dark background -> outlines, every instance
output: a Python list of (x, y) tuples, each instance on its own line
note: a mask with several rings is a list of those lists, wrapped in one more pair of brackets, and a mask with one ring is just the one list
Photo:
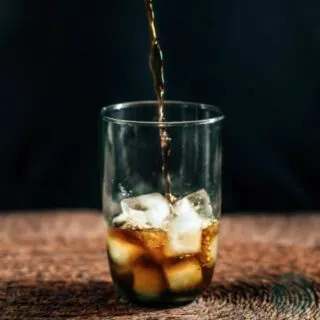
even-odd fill
[[(163, 0), (155, 2), (160, 38), (165, 56), (165, 69), (168, 91), (166, 98), (209, 103), (219, 105), (226, 116), (224, 130), (224, 173), (223, 190), (225, 211), (302, 210), (320, 209), (320, 147), (320, 1), (261, 0), (218, 0), (210, 1)], [(90, 0), (49, 1), (32, 0), (1, 0), (0, 8), (0, 211), (22, 209), (69, 207), (100, 208), (99, 164), (98, 153), (98, 114), (101, 107), (111, 103), (154, 98), (147, 58), (149, 40), (143, 0)]]

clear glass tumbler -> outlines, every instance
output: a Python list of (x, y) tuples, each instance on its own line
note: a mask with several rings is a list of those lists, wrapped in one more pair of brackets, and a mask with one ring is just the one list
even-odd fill
[[(221, 142), (220, 135), (223, 115), (216, 107), (203, 104), (173, 101), (167, 101), (164, 106), (165, 122), (157, 123), (157, 103), (149, 101), (116, 104), (103, 108), (101, 112), (102, 192), (103, 211), (106, 224), (106, 246), (112, 279), (118, 292), (132, 302), (147, 304), (177, 304), (191, 302), (211, 283), (217, 255), (217, 243), (221, 210)], [(164, 179), (160, 134), (160, 129), (166, 131), (171, 140), (171, 148), (167, 163), (169, 175), (168, 180)], [(165, 181), (170, 181), (171, 193), (174, 197), (168, 198), (165, 192)]]

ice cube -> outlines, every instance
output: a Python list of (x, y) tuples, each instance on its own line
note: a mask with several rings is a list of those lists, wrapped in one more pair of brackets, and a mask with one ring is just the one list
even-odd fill
[(113, 218), (112, 222), (114, 227), (119, 227), (125, 224), (128, 219), (128, 214), (126, 213), (121, 213), (117, 215), (117, 216)]
[(113, 219), (113, 225), (117, 227), (123, 226), (128, 227), (134, 227), (132, 228), (139, 227), (146, 227), (147, 221), (147, 219), (145, 213), (141, 211), (135, 210), (130, 210), (132, 209), (126, 207), (126, 205), (123, 205), (122, 208), (125, 211), (123, 212)]
[(116, 264), (120, 266), (125, 266), (133, 264), (137, 259), (145, 253), (143, 249), (137, 245), (132, 243), (119, 231), (109, 230), (107, 238), (107, 245), (111, 260)]
[(202, 231), (202, 245), (200, 258), (202, 266), (207, 267), (211, 267), (215, 264), (217, 255), (218, 239), (219, 226), (218, 222), (214, 222), (216, 223), (213, 223)]
[(212, 240), (211, 244), (210, 245), (211, 251), (210, 249), (211, 255), (211, 261), (212, 265), (214, 265), (216, 261), (217, 257), (218, 249), (218, 236), (216, 235)]
[(127, 221), (124, 223), (134, 227), (147, 228), (162, 228), (166, 219), (170, 214), (170, 207), (168, 201), (159, 193), (154, 193), (131, 198), (125, 199), (121, 201), (122, 214), (121, 217), (122, 220)]
[(163, 275), (161, 271), (155, 266), (151, 264), (148, 264), (144, 262), (140, 262), (134, 265), (133, 274), (134, 279), (133, 288), (138, 294), (150, 297), (155, 297), (160, 294), (165, 290), (165, 280)]
[(215, 263), (216, 263), (218, 248), (218, 237), (217, 235), (213, 237), (208, 244), (205, 244), (202, 250), (200, 257), (201, 265), (204, 267), (209, 268), (214, 267)]
[(171, 220), (168, 225), (168, 242), (165, 248), (165, 255), (168, 257), (180, 256), (181, 255), (198, 253), (201, 249), (202, 220), (198, 214), (190, 205), (189, 207), (188, 201), (183, 199), (178, 201), (174, 207), (174, 211), (176, 215)]
[(134, 237), (138, 239), (146, 250), (155, 261), (159, 263), (163, 262), (165, 258), (164, 249), (167, 243), (167, 233), (163, 230), (154, 230), (150, 231), (146, 230), (138, 230), (133, 232)]
[(195, 288), (201, 284), (202, 280), (202, 270), (198, 260), (194, 258), (192, 258), (173, 264), (168, 264), (164, 266), (164, 273), (170, 289), (175, 292), (180, 292), (190, 290)]
[(213, 216), (213, 212), (210, 199), (208, 193), (203, 189), (202, 189), (198, 191), (190, 194), (182, 199), (176, 203), (176, 210), (179, 210), (179, 206), (183, 206), (183, 210), (191, 210), (191, 208), (204, 218), (212, 218)]

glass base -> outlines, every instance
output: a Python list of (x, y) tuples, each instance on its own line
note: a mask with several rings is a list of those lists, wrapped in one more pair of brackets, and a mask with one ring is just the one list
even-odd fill
[(191, 299), (176, 299), (168, 301), (152, 300), (144, 299), (143, 297), (139, 297), (137, 298), (131, 299), (130, 301), (138, 306), (150, 308), (162, 309), (181, 307), (187, 305), (191, 303), (195, 300), (195, 298)]
[(172, 293), (166, 294), (165, 293), (159, 296), (153, 297), (151, 296), (141, 295), (134, 293), (127, 293), (122, 290), (118, 287), (115, 288), (119, 296), (123, 297), (127, 301), (136, 305), (151, 308), (173, 308), (186, 305), (192, 303), (200, 294), (189, 295), (191, 294), (185, 295), (181, 294), (181, 295), (177, 294), (173, 295)]

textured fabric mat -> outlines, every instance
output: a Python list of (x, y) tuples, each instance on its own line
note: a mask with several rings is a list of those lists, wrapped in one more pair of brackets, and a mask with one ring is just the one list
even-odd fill
[(186, 306), (172, 309), (149, 309), (131, 305), (116, 296), (109, 275), (104, 247), (103, 223), (101, 216), (94, 212), (30, 214), (24, 215), (15, 214), (0, 216), (0, 319), (110, 319), (118, 320), (131, 319), (135, 320), (158, 319), (238, 319), (286, 319), (290, 320), (303, 319), (320, 320), (320, 215), (276, 216), (269, 215), (254, 217), (243, 215), (225, 217), (222, 221), (219, 254), (214, 280), (211, 287), (196, 301)]

